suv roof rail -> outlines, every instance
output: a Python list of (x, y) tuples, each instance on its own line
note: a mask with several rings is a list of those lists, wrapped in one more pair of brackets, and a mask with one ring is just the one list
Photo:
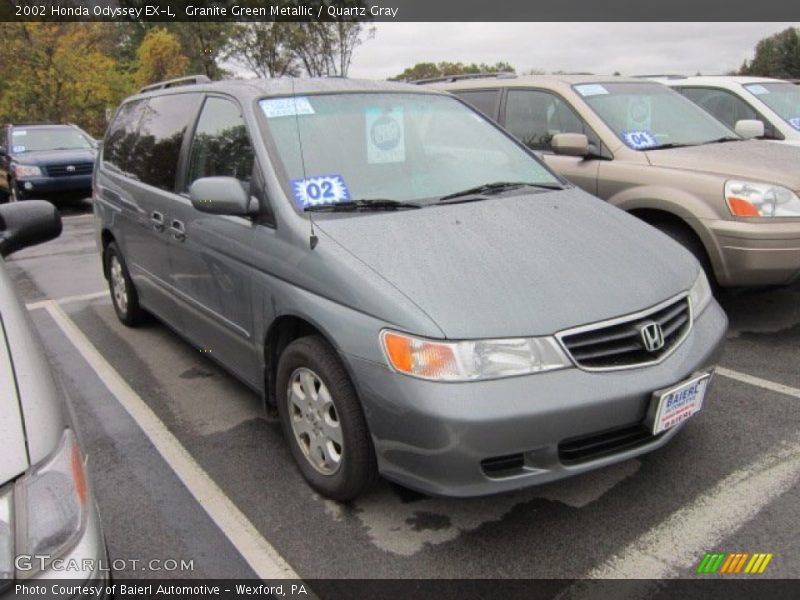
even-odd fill
[(436, 77), (407, 81), (411, 84), (422, 85), (431, 83), (450, 82), (465, 80), (486, 78), (509, 79), (517, 77), (516, 73), (510, 72), (488, 72), (486, 73), (462, 74)]
[(145, 86), (140, 89), (138, 93), (142, 93), (186, 85), (191, 85), (203, 83), (210, 83), (211, 79), (205, 75), (201, 74), (196, 74), (156, 83)]
[(682, 79), (686, 79), (687, 77), (686, 75), (672, 74), (645, 74), (643, 75), (634, 75), (633, 78), (643, 79), (660, 78), (672, 80)]

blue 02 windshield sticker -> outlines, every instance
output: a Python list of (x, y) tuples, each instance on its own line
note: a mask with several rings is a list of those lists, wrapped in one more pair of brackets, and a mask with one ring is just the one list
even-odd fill
[(637, 150), (658, 146), (659, 144), (651, 132), (646, 130), (640, 130), (636, 131), (622, 132), (623, 141), (630, 147)]
[(794, 128), (798, 130), (800, 130), (800, 117), (793, 117), (795, 118), (791, 118), (787, 119), (790, 125)]
[(267, 118), (275, 118), (279, 117), (316, 114), (307, 97), (290, 97), (288, 98), (278, 98), (266, 99), (259, 102), (261, 108)]
[(342, 175), (325, 175), (300, 179), (291, 180), (290, 184), (296, 204), (301, 210), (311, 206), (349, 202), (351, 197)]

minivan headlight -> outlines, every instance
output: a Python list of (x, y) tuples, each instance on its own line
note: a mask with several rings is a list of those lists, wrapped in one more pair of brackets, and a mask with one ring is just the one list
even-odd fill
[[(16, 555), (48, 555), (55, 558), (71, 546), (83, 529), (88, 498), (88, 487), (81, 454), (74, 433), (67, 428), (63, 436), (58, 450), (45, 462), (37, 466), (17, 482), (15, 501), (18, 545)], [(24, 576), (31, 576), (31, 572), (24, 572)]]
[(800, 199), (795, 192), (782, 186), (748, 181), (727, 180), (724, 187), (724, 194), (731, 214), (740, 217), (800, 217)]
[(0, 491), (0, 580), (14, 578), (14, 524), (13, 501), (13, 486), (4, 491)]
[(704, 270), (700, 269), (697, 277), (689, 293), (689, 297), (693, 314), (695, 318), (702, 312), (711, 301), (713, 294), (707, 277)]
[(573, 365), (554, 337), (518, 338), (448, 342), (424, 339), (392, 331), (385, 330), (381, 334), (381, 342), (389, 365), (399, 372), (423, 379), (452, 382), (491, 379), (542, 372), (568, 367)]

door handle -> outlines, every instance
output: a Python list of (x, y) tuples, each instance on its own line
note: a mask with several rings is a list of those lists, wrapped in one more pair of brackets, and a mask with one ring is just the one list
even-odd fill
[(157, 211), (152, 211), (150, 219), (154, 230), (158, 232), (163, 232), (165, 228), (164, 222), (164, 218), (163, 214)]
[(170, 228), (173, 237), (177, 240), (182, 242), (186, 240), (186, 235), (185, 228), (183, 222), (176, 220), (172, 220)]

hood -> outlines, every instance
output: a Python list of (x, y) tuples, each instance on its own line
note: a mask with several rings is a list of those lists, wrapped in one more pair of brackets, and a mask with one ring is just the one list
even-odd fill
[[(504, 337), (551, 334), (563, 329), (643, 310), (690, 288), (700, 268), (692, 256), (674, 241), (632, 216), (577, 189), (518, 196), (493, 197), (488, 200), (420, 209), (314, 220), (317, 228), (340, 244), (407, 296), (433, 319), (449, 339)], [(391, 321), (393, 315), (381, 315)]]
[(800, 189), (800, 148), (790, 145), (761, 140), (750, 140), (735, 142), (715, 143), (697, 146), (650, 151), (645, 154), (652, 165), (662, 167), (719, 174), (724, 177), (747, 178), (769, 183), (776, 183), (794, 190)]
[(2, 321), (0, 316), (0, 439), (3, 447), (0, 462), (0, 487), (10, 480), (24, 472), (29, 466), (23, 422), (13, 369), (11, 360), (8, 354), (8, 348)]
[(14, 161), (20, 164), (41, 166), (42, 165), (65, 164), (94, 162), (96, 150), (91, 149), (79, 149), (75, 150), (51, 150), (27, 152), (14, 155)]

